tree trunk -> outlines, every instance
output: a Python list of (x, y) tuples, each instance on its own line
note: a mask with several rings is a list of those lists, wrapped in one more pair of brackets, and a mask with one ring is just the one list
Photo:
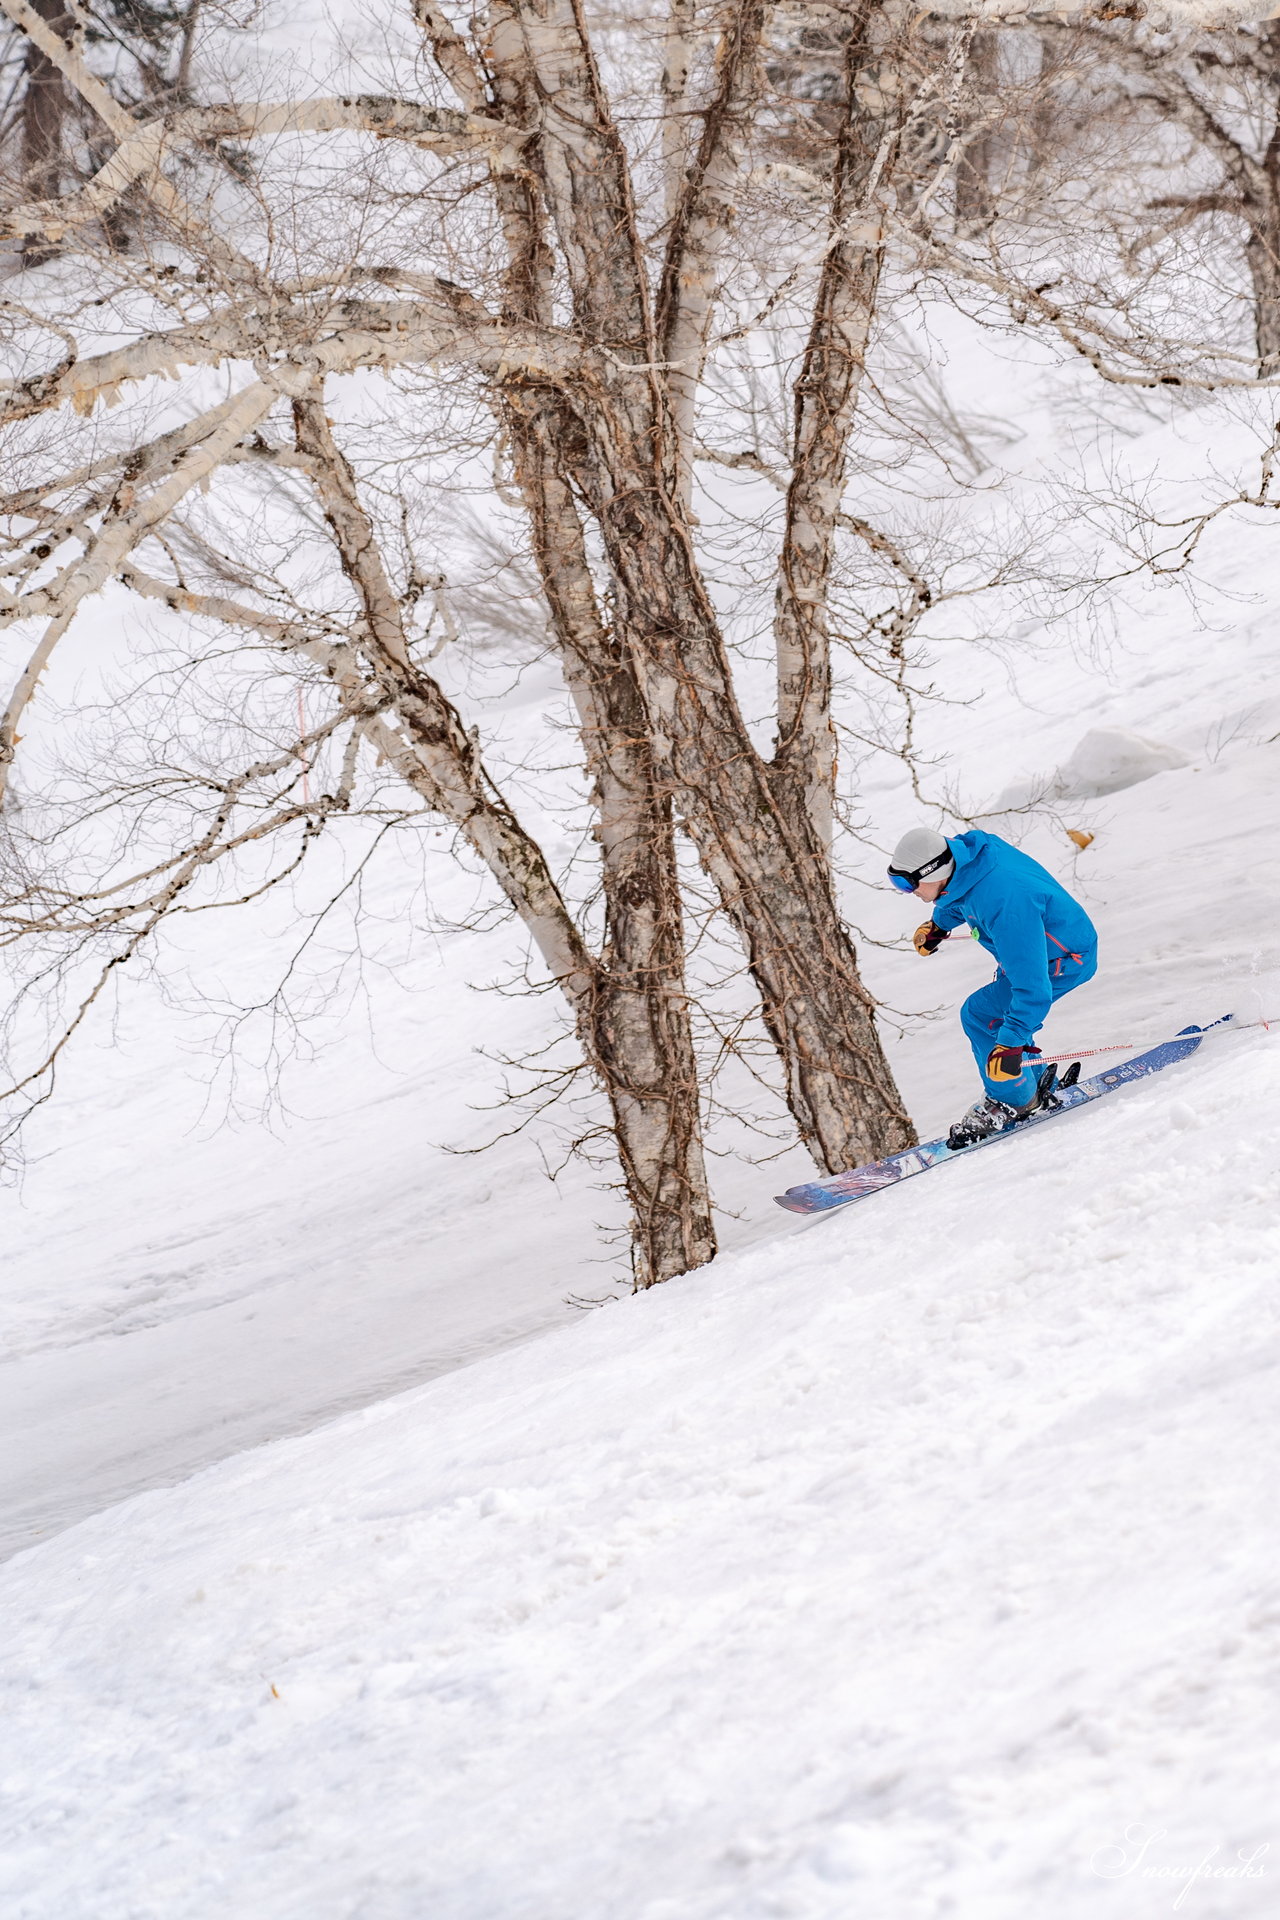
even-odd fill
[(670, 800), (653, 765), (642, 702), (629, 660), (600, 620), (580, 517), (555, 458), (555, 436), (549, 415), (513, 406), (510, 413), (519, 482), (530, 512), (535, 552), (592, 775), (601, 848), (606, 938), (591, 1019), (590, 1051), (611, 1099), (616, 1135), (632, 1206), (638, 1284), (648, 1286), (713, 1258), (715, 1242), (701, 1138), (698, 1080), (684, 979), (684, 939)]
[(1269, 75), (1271, 99), (1271, 130), (1261, 167), (1263, 192), (1247, 197), (1246, 209), (1250, 229), (1245, 251), (1254, 294), (1255, 339), (1260, 376), (1274, 376), (1280, 368), (1280, 20), (1268, 20), (1258, 29)]
[[(584, 658), (574, 674), (601, 796), (608, 946), (600, 961), (591, 959), (537, 848), (483, 779), (474, 744), (441, 689), (410, 662), (401, 611), (347, 463), (318, 399), (295, 402), (297, 444), (314, 462), (321, 501), (364, 612), (369, 658), (383, 690), (391, 689), (408, 738), (427, 752), (439, 806), (468, 836), (533, 934), (572, 1009), (585, 1053), (608, 1099), (633, 1218), (633, 1271), (637, 1287), (647, 1287), (709, 1260), (716, 1250), (700, 1134), (698, 1087), (682, 973), (682, 940), (669, 810), (659, 797), (626, 673), (602, 676)], [(582, 569), (572, 541), (572, 505), (537, 466), (537, 432), (532, 429), (530, 486), (547, 482), (546, 508), (537, 543), (570, 622), (585, 628)]]
[[(28, 42), (25, 60), (25, 81), (22, 110), (22, 173), (25, 198), (34, 201), (56, 198), (60, 191), (63, 154), (64, 123), (68, 104), (63, 78), (57, 67), (34, 43)], [(68, 33), (73, 25), (62, 0), (31, 0), (32, 10), (62, 34)], [(24, 242), (23, 259), (26, 266), (37, 266), (55, 256), (57, 249), (44, 240), (33, 236)]]
[(875, 1030), (872, 999), (859, 980), (855, 953), (834, 901), (823, 844), (810, 822), (787, 819), (738, 708), (722, 636), (699, 572), (682, 498), (679, 453), (649, 302), (626, 158), (577, 14), (567, 0), (507, 0), (522, 29), (522, 55), (533, 69), (527, 95), (554, 103), (543, 113), (535, 160), (571, 289), (576, 323), (584, 337), (606, 350), (611, 373), (574, 391), (575, 432), (557, 447), (557, 464), (574, 478), (601, 530), (617, 594), (618, 621), (642, 694), (654, 757), (743, 944), (785, 1077), (786, 1096), (800, 1133), (821, 1166), (835, 1171), (914, 1142), (914, 1130), (897, 1094)]
[(858, 107), (856, 81), (867, 54), (867, 30), (872, 9), (868, 4), (858, 11), (846, 47), (843, 78), (845, 98), (834, 172), (831, 219), (833, 241), (824, 258), (802, 370), (794, 391), (794, 441), (774, 624), (777, 671), (777, 739), (772, 778), (781, 809), (795, 831), (806, 818), (824, 850), (831, 847), (837, 742), (831, 712), (831, 665), (827, 605), (837, 521), (842, 506), (848, 451), (882, 266), (883, 246), (874, 209), (864, 205), (871, 185), (887, 184), (892, 154), (881, 144), (892, 131)]
[(1266, 207), (1250, 209), (1250, 228), (1245, 250), (1253, 291), (1255, 340), (1259, 374), (1263, 377), (1274, 376), (1280, 368), (1280, 204), (1273, 198)]
[(989, 122), (998, 98), (1000, 31), (979, 29), (972, 35), (965, 73), (970, 118), (979, 123), (979, 131), (967, 142), (956, 169), (955, 196), (956, 222), (962, 227), (973, 227), (990, 222), (993, 210), (991, 172), (995, 157), (995, 137)]
[[(835, 1172), (914, 1143), (915, 1132), (896, 1092), (875, 1028), (872, 999), (859, 980), (855, 952), (834, 900), (825, 849), (808, 817), (792, 819), (781, 807), (736, 703), (722, 638), (690, 554), (687, 530), (664, 511), (667, 504), (651, 475), (613, 470), (598, 510), (618, 591), (619, 616), (642, 688), (655, 753), (725, 910), (743, 942), (765, 1021), (783, 1067), (787, 1101), (804, 1142), (824, 1169)], [(610, 439), (597, 452), (618, 451), (620, 439)]]
[(664, 152), (669, 228), (655, 315), (656, 354), (665, 365), (666, 400), (676, 473), (676, 494), (686, 515), (691, 511), (695, 413), (716, 302), (716, 279), (723, 243), (734, 216), (733, 198), (738, 179), (739, 151), (759, 89), (759, 54), (765, 11), (763, 0), (740, 0), (730, 9), (717, 46), (715, 92), (704, 113), (701, 134), (689, 164), (678, 181), (674, 176), (687, 113), (687, 90), (674, 97), (669, 89), (686, 88), (691, 21), (682, 13), (683, 0), (676, 0), (663, 82), (668, 108), (664, 122)]
[[(497, 409), (515, 456), (516, 477), (530, 520), (534, 551), (568, 688), (575, 703), (597, 814), (606, 933), (589, 1019), (578, 1021), (586, 1049), (610, 1100), (616, 1140), (632, 1210), (633, 1260), (637, 1286), (645, 1287), (710, 1261), (716, 1246), (702, 1144), (698, 1078), (684, 977), (684, 939), (670, 800), (654, 766), (639, 689), (626, 652), (601, 617), (582, 522), (555, 448), (577, 428), (560, 397), (513, 381), (496, 390)], [(470, 112), (496, 107), (516, 126), (534, 125), (538, 110), (520, 17), (504, 0), (495, 0), (488, 19), (488, 76), (482, 75), (434, 0), (417, 0), (417, 12), (438, 60)], [(508, 318), (548, 325), (553, 319), (554, 261), (544, 233), (545, 213), (529, 171), (494, 162), (490, 171), (507, 250), (504, 308)], [(677, 0), (676, 30), (687, 21)]]

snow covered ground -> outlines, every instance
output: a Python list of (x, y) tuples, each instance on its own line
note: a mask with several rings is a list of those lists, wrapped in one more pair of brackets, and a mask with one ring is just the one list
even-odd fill
[[(474, 1055), (528, 1043), (530, 1003), (472, 994), (511, 965), (511, 934), (446, 934), (285, 1083), (290, 1117), (214, 1127), (186, 1019), (140, 982), (38, 1121), (22, 1189), (5, 1194), (0, 1520), (9, 1546), (43, 1541), (0, 1571), (4, 1627), (0, 1911), (29, 1920), (562, 1920), (728, 1920), (1198, 1914), (1213, 1920), (1274, 1915), (1280, 1585), (1266, 1553), (1276, 1446), (1280, 1028), (1245, 1027), (1155, 1083), (820, 1222), (790, 1221), (768, 1198), (809, 1171), (805, 1157), (717, 1164), (730, 1253), (707, 1272), (583, 1317), (565, 1296), (607, 1294), (617, 1277), (590, 1225), (619, 1213), (580, 1168), (551, 1188), (530, 1136), (473, 1159), (444, 1151), (489, 1137), (498, 1070)], [(1195, 1019), (1280, 1015), (1280, 882), (1274, 849), (1280, 729), (1274, 528), (1237, 522), (1214, 529), (1202, 573), (1237, 597), (1208, 602), (1208, 628), (1173, 594), (1137, 600), (1107, 658), (1052, 647), (988, 672), (977, 704), (932, 712), (929, 737), (973, 812), (1064, 763), (1089, 729), (1136, 729), (1186, 763), (1026, 826), (1025, 844), (1077, 888), (1101, 927), (1101, 975), (1053, 1014), (1049, 1048), (1150, 1042)], [(975, 1090), (953, 1009), (989, 969), (977, 948), (954, 939), (932, 961), (868, 946), (869, 980), (906, 1018), (892, 1061), (922, 1132), (938, 1131)], [(917, 817), (899, 766), (872, 765), (860, 796), (884, 846)], [(855, 879), (850, 912), (876, 940), (909, 931), (913, 905)], [(1135, 454), (1166, 471), (1195, 446), (1195, 417), (1153, 434)], [(942, 683), (971, 696), (976, 655), (955, 650)], [(1078, 855), (1061, 824), (1096, 834)]]
[(277, 1443), (91, 1519), (4, 1569), (4, 1911), (38, 1917), (306, 1916), (308, 1920), (556, 1920), (568, 1913), (642, 1920), (1051, 1915), (1155, 1915), (1175, 1910), (1179, 1868), (1232, 1869), (1240, 1878), (1200, 1880), (1180, 1910), (1211, 1917), (1273, 1915), (1280, 1594), (1270, 1549), (1280, 1360), (1275, 1281), (1280, 1264), (1280, 1035), (1224, 1040), (1167, 1079), (800, 1231), (298, 1440)]
[[(571, 1161), (553, 1185), (546, 1175), (559, 1143), (542, 1130), (479, 1151), (520, 1117), (500, 1108), (503, 1055), (519, 1055), (556, 1031), (557, 1005), (487, 990), (519, 971), (521, 940), (506, 924), (486, 932), (421, 933), (367, 972), (364, 991), (304, 1029), (305, 1053), (282, 1072), (282, 1104), (263, 1114), (266, 1076), (241, 1065), (229, 1122), (225, 1060), (208, 1038), (217, 1023), (167, 1003), (156, 980), (129, 982), (116, 1011), (72, 1057), (59, 1100), (37, 1113), (24, 1138), (28, 1161), (19, 1186), (1, 1190), (0, 1395), (0, 1558), (136, 1490), (173, 1481), (214, 1459), (367, 1403), (579, 1316), (570, 1298), (599, 1299), (627, 1286), (623, 1204), (604, 1173)], [(813, 1171), (808, 1155), (794, 1148), (763, 1173), (733, 1158), (721, 1163), (719, 1194), (728, 1246), (777, 1230), (767, 1193)], [(463, 922), (481, 888), (427, 848), (431, 913)], [(246, 937), (233, 915), (201, 936), (205, 976)], [(415, 897), (392, 853), (380, 890), (388, 912)]]

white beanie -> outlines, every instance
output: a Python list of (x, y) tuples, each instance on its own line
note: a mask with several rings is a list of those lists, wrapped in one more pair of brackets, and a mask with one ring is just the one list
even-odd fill
[(914, 827), (904, 834), (895, 847), (889, 869), (905, 874), (920, 874), (925, 878), (924, 869), (930, 869), (949, 878), (949, 869), (954, 867), (954, 860), (947, 841), (943, 835), (928, 827)]

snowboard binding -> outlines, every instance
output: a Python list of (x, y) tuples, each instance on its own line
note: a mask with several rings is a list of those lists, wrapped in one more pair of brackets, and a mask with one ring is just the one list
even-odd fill
[(1060, 1109), (1062, 1105), (1059, 1095), (1075, 1086), (1079, 1079), (1081, 1063), (1077, 1061), (1070, 1064), (1060, 1077), (1055, 1066), (1050, 1064), (1040, 1076), (1035, 1097), (1029, 1107), (1020, 1112), (1019, 1119), (1042, 1110), (1054, 1111)]

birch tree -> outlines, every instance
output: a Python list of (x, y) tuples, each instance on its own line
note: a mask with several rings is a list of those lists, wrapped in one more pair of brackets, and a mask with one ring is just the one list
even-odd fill
[[(869, 360), (913, 271), (979, 290), (1060, 336), (1110, 378), (1155, 383), (1170, 377), (1164, 261), (1100, 265), (1105, 193), (1071, 190), (1046, 160), (1046, 109), (1074, 100), (1080, 145), (1113, 137), (1116, 99), (1150, 111), (1157, 30), (1046, 18), (1031, 33), (981, 16), (951, 24), (893, 1), (676, 0), (620, 21), (565, 0), (497, 0), (470, 19), (435, 0), (385, 0), (382, 91), (228, 88), (199, 6), (165, 10), (150, 42), (104, 41), (70, 0), (0, 0), (25, 68), (59, 105), (44, 161), (14, 143), (4, 228), (25, 264), (4, 300), (13, 371), (0, 393), (12, 477), (1, 623), (31, 637), (0, 714), (0, 788), (15, 770), (25, 718), (64, 637), (108, 587), (121, 587), (249, 650), (265, 646), (329, 688), (322, 732), (230, 763), (149, 867), (104, 871), (100, 888), (18, 873), (5, 938), (109, 943), (105, 968), (138, 949), (208, 874), (276, 837), (298, 857), (365, 804), (373, 772), (451, 824), (525, 926), (605, 1098), (631, 1208), (640, 1285), (700, 1263), (714, 1251), (686, 952), (685, 844), (741, 950), (795, 1129), (822, 1169), (836, 1170), (912, 1141), (835, 890), (839, 803), (834, 647), (849, 644), (874, 693), (913, 703), (909, 638), (945, 591), (943, 572), (850, 494), (871, 439)], [(519, 513), (545, 628), (576, 716), (598, 863), (599, 913), (572, 899), (424, 651), (415, 620), (428, 584), (405, 528), (427, 508), (407, 450), (394, 471), (360, 426), (373, 393), (386, 418), (433, 441), (466, 414), (457, 457), (492, 463), (495, 511)], [(761, 747), (716, 600), (699, 513), (726, 467), (761, 477), (778, 505), (758, 521), (772, 568), (773, 746)], [(298, 542), (324, 541), (314, 592), (255, 561), (245, 503), (251, 475), (275, 475), (271, 512), (298, 515)], [(1161, 69), (1159, 110), (1186, 131), (1200, 57)], [(1255, 377), (1222, 341), (1202, 339), (1177, 378)], [(34, 1098), (99, 990), (95, 986), (21, 1079)], [(785, 430), (726, 442), (724, 397), (744, 420), (782, 404)], [(1085, 68), (1103, 57), (1122, 79), (1095, 115)], [(1260, 150), (1232, 174), (1263, 206), (1266, 162)], [(330, 772), (314, 800), (296, 786), (314, 755)], [(857, 586), (871, 564), (894, 586), (887, 604)], [(1187, 179), (1171, 228), (1205, 212)], [(1071, 263), (1050, 285), (1038, 265), (1045, 244)], [(761, 400), (760, 343), (778, 371), (775, 394)], [(1268, 27), (1249, 38), (1249, 74), (1270, 45)]]
[[(834, 1170), (912, 1141), (835, 893), (831, 852), (836, 777), (829, 612), (833, 557), (847, 539), (892, 556), (917, 613), (930, 597), (909, 559), (848, 508), (846, 475), (896, 205), (916, 205), (944, 178), (958, 72), (953, 36), (877, 0), (790, 11), (747, 0), (633, 21), (622, 35), (564, 1), (500, 0), (472, 23), (415, 0), (415, 84), (391, 92), (219, 98), (186, 50), (182, 83), (139, 109), (109, 85), (83, 32), (62, 33), (28, 0), (0, 0), (6, 15), (100, 128), (102, 163), (72, 191), (10, 200), (8, 233), (62, 253), (48, 285), (17, 288), (7, 314), (17, 363), (0, 401), (10, 432), (46, 436), (6, 501), (14, 531), (0, 619), (41, 625), (0, 720), (0, 777), (12, 767), (25, 711), (63, 635), (108, 582), (289, 651), (324, 671), (357, 759), (335, 785), (332, 813), (351, 806), (360, 754), (372, 753), (463, 835), (528, 929), (607, 1095), (635, 1221), (641, 1283), (696, 1265), (713, 1250), (685, 969), (677, 836), (686, 835), (743, 950), (795, 1126), (821, 1167)], [(474, 732), (414, 649), (409, 626), (422, 586), (371, 501), (339, 382), (356, 373), (413, 392), (466, 393), (490, 412), (503, 497), (521, 503), (550, 634), (576, 709), (597, 820), (604, 927), (592, 946), (542, 853), (487, 768)], [(785, 310), (796, 345), (774, 617), (777, 693), (773, 753), (755, 745), (699, 548), (695, 475), (706, 453), (707, 366)], [(198, 499), (214, 514), (254, 462), (291, 472), (319, 515), (349, 595), (349, 615), (273, 603), (269, 582), (195, 579), (176, 533)], [(798, 34), (820, 31), (835, 79), (819, 112), (769, 80)], [(814, 240), (753, 249), (743, 240), (753, 205), (795, 182)], [(104, 408), (149, 402), (172, 381), (188, 399), (177, 424), (107, 449)], [(171, 858), (163, 888), (126, 891), (136, 927), (146, 926), (175, 878), (221, 857), (230, 840), (221, 816)], [(111, 221), (127, 196), (136, 237), (122, 254)], [(778, 163), (801, 126), (806, 166)], [(73, 264), (95, 304), (66, 301)]]
[[(9, 498), (19, 539), (10, 559), (19, 586), (2, 607), (5, 622), (46, 622), (0, 721), (0, 774), (8, 774), (25, 709), (56, 645), (86, 601), (111, 578), (176, 609), (291, 648), (322, 667), (357, 737), (465, 837), (527, 926), (543, 962), (566, 996), (586, 1055), (607, 1092), (633, 1216), (636, 1277), (642, 1285), (697, 1265), (714, 1251), (676, 917), (655, 927), (645, 954), (616, 963), (617, 939), (591, 954), (537, 845), (486, 773), (474, 734), (434, 680), (409, 658), (404, 617), (421, 584), (392, 585), (379, 538), (323, 407), (327, 371), (429, 358), (468, 329), (450, 321), (437, 341), (404, 339), (423, 317), (415, 306), (357, 307), (312, 360), (313, 315), (297, 312), (290, 344), (304, 349), (301, 363), (275, 338), (265, 349), (252, 304), (270, 284), (243, 254), (201, 232), (199, 219), (162, 187), (159, 195), (183, 242), (234, 282), (234, 296), (194, 325), (149, 334), (121, 349), (78, 361), (69, 352), (49, 391), (42, 381), (12, 383), (7, 396), (9, 421), (47, 415), (62, 402), (90, 412), (98, 396), (183, 366), (236, 366), (256, 357), (265, 373), (153, 442), (128, 444)], [(225, 594), (192, 591), (185, 577), (156, 578), (137, 558), (149, 538), (172, 560), (163, 532), (197, 489), (247, 458), (288, 460), (313, 490), (356, 603), (348, 630), (337, 634), (307, 612), (284, 622), (261, 604), (236, 605)], [(208, 866), (242, 844), (234, 807), (248, 786), (298, 771), (298, 750), (231, 782), (206, 831), (143, 875), (115, 879), (92, 908), (47, 886), (17, 891), (6, 928), (10, 938), (114, 932), (121, 940), (107, 967), (128, 958)], [(350, 802), (353, 768), (323, 805), (277, 804), (271, 831), (301, 826), (304, 840)], [(96, 985), (43, 1060), (21, 1077), (27, 1086), (40, 1085), (97, 991)], [(610, 821), (610, 875), (638, 854), (625, 820)], [(471, 135), (459, 116), (445, 116), (441, 145)], [(30, 584), (49, 555), (64, 555), (78, 548), (44, 583)], [(95, 84), (70, 51), (61, 57), (90, 96)], [(471, 312), (458, 288), (439, 287), (447, 305)], [(353, 117), (353, 109), (321, 105), (312, 119)], [(501, 326), (493, 338), (499, 360), (513, 343)], [(437, 122), (430, 113), (409, 118), (433, 137)], [(47, 238), (65, 231), (46, 214)], [(291, 446), (273, 438), (287, 420)], [(157, 271), (153, 248), (141, 279)]]

